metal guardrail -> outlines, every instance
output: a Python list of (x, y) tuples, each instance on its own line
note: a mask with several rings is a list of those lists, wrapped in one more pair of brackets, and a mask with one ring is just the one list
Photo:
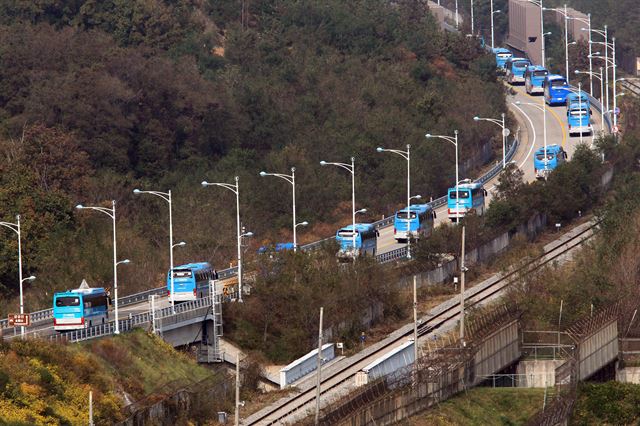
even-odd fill
[[(122, 307), (134, 304), (147, 300), (150, 295), (163, 295), (166, 291), (166, 287), (159, 287), (134, 294), (122, 297), (118, 299), (119, 307)], [(376, 260), (383, 263), (406, 257), (406, 247), (402, 247), (376, 256)], [(49, 308), (31, 313), (31, 322), (36, 323), (53, 318), (53, 309)], [(502, 169), (501, 163), (498, 163), (486, 173), (476, 180), (479, 182), (485, 183), (497, 175)], [(314, 242), (299, 247), (304, 251), (313, 251), (318, 249), (325, 243), (335, 239), (335, 237), (330, 237)], [(394, 220), (394, 216), (390, 216), (372, 223), (376, 229), (381, 229), (392, 225)], [(237, 267), (233, 267), (217, 271), (219, 279), (227, 279), (237, 274)], [(518, 147), (519, 141), (514, 138), (505, 155), (507, 162), (511, 161)], [(440, 207), (446, 203), (447, 197), (446, 195), (428, 202), (433, 209)], [(10, 328), (8, 324), (8, 319), (2, 319), (0, 322), (0, 329)]]
[[(401, 247), (382, 254), (376, 255), (376, 261), (380, 263), (387, 263), (395, 260), (407, 258), (407, 246)], [(485, 183), (492, 179), (503, 169), (502, 162), (499, 162), (486, 173), (476, 180), (478, 182)], [(514, 139), (510, 145), (505, 156), (505, 161), (510, 162), (515, 154), (519, 143), (518, 139)], [(433, 209), (445, 204), (447, 200), (447, 196), (443, 196), (430, 202)], [(394, 217), (390, 217), (392, 223)]]
[[(163, 325), (176, 324), (201, 315), (209, 310), (211, 306), (211, 300), (209, 296), (175, 305), (175, 313), (173, 313), (172, 308), (168, 307), (156, 310), (156, 320), (161, 320)], [(52, 335), (48, 337), (48, 340), (62, 342), (77, 342), (110, 335), (114, 334), (115, 330), (115, 322), (108, 323), (82, 329)], [(134, 328), (143, 326), (151, 323), (151, 316), (150, 312), (145, 312), (131, 316), (119, 320), (119, 329), (121, 333), (130, 331)]]

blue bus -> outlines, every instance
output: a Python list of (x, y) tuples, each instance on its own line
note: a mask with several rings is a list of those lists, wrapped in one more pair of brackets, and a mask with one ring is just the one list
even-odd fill
[(567, 112), (567, 123), (570, 136), (575, 135), (590, 135), (592, 132), (592, 127), (590, 123), (591, 117), (590, 103), (589, 98), (586, 93), (581, 91), (580, 93), (574, 92), (569, 93), (566, 98)]
[(546, 153), (544, 147), (539, 148), (534, 155), (534, 168), (536, 179), (546, 179), (549, 173), (567, 160), (567, 154), (561, 146), (556, 144), (548, 145)]
[[(218, 275), (215, 269), (207, 262), (200, 262), (196, 263), (191, 263), (179, 266), (173, 268), (173, 284), (175, 293), (173, 299), (174, 301), (178, 302), (195, 300), (199, 297), (205, 297), (208, 293), (208, 288), (209, 280), (214, 280), (218, 279)], [(167, 272), (167, 293), (170, 301), (171, 299), (171, 274)]]
[(394, 219), (394, 237), (397, 242), (405, 242), (410, 238), (418, 239), (422, 236), (427, 237), (431, 235), (434, 225), (435, 213), (430, 204), (418, 204), (416, 205), (411, 205), (408, 210), (406, 207), (396, 212)]
[(513, 55), (508, 49), (504, 48), (495, 48), (492, 50), (495, 55), (496, 61), (496, 66), (499, 71), (504, 71), (506, 63)]
[(261, 246), (258, 250), (258, 254), (262, 254), (270, 252), (280, 252), (289, 251), (294, 249), (294, 246), (292, 242), (287, 242), (285, 243), (276, 243), (275, 246)]
[(544, 93), (543, 84), (545, 78), (548, 74), (548, 70), (544, 67), (539, 65), (531, 65), (526, 68), (525, 74), (525, 89), (528, 94)]
[(467, 214), (472, 213), (479, 215), (484, 214), (486, 191), (481, 183), (471, 181), (467, 179), (463, 183), (459, 183), (457, 187), (449, 188), (447, 195), (448, 218), (453, 222), (456, 222)]
[(548, 74), (545, 78), (543, 85), (545, 101), (549, 106), (558, 105), (564, 105), (566, 102), (566, 96), (570, 93), (569, 86), (566, 81), (565, 77), (555, 74)]
[(375, 256), (376, 252), (378, 232), (373, 224), (365, 223), (355, 224), (355, 249), (353, 246), (353, 225), (346, 226), (338, 230), (336, 234), (336, 239), (340, 247), (337, 256), (341, 261), (355, 260), (356, 256), (369, 255)]
[(53, 309), (54, 331), (60, 331), (77, 330), (108, 322), (109, 297), (104, 288), (94, 288), (82, 288), (55, 293), (53, 299)]
[(531, 63), (528, 59), (519, 57), (513, 57), (506, 61), (505, 65), (507, 82), (512, 85), (516, 83), (525, 83), (525, 74), (527, 67), (531, 65)]

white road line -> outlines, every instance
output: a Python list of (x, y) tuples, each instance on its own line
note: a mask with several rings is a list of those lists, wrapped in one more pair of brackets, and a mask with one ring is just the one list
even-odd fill
[(527, 161), (531, 155), (535, 146), (536, 139), (536, 135), (535, 128), (531, 119), (516, 103), (512, 102), (512, 105), (520, 111), (525, 117), (528, 121), (531, 127), (532, 131), (531, 133), (533, 136), (530, 149), (525, 158), (519, 166), (519, 168), (523, 168), (522, 167)]

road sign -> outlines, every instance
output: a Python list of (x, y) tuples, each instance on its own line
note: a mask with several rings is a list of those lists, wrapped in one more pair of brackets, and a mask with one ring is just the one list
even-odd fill
[(510, 129), (506, 128), (504, 128), (502, 134), (504, 135), (502, 136), (508, 137), (510, 134)]
[(619, 131), (619, 127), (616, 125), (615, 124), (612, 128), (612, 132), (617, 134)]
[(8, 317), (8, 322), (9, 326), (30, 326), (30, 315), (28, 314), (9, 314)]

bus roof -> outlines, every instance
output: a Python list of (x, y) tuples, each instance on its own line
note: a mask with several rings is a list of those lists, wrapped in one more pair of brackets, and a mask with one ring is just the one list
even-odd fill
[[(412, 212), (423, 213), (427, 211), (432, 210), (432, 208), (430, 204), (426, 203), (427, 204), (418, 204), (412, 205), (409, 207), (409, 211)], [(396, 212), (396, 214), (400, 212), (407, 212), (407, 208), (406, 207)]]
[(513, 62), (521, 61), (525, 61), (530, 63), (529, 59), (522, 57), (512, 57), (508, 59), (508, 61)]
[(198, 270), (211, 268), (211, 265), (207, 262), (193, 262), (195, 263), (190, 263), (178, 266), (174, 266), (173, 270), (178, 269), (185, 269)]
[(60, 297), (71, 296), (85, 295), (96, 294), (100, 294), (105, 293), (105, 288), (80, 288), (78, 289), (69, 290), (62, 292), (58, 292), (54, 293), (54, 298)]
[(527, 67), (527, 70), (534, 71), (547, 71), (546, 67), (539, 65), (534, 65), (532, 64)]
[[(358, 232), (365, 232), (376, 229), (374, 225), (370, 223), (356, 223), (355, 226), (355, 230)], [(350, 224), (338, 230), (338, 232), (343, 231), (351, 231), (353, 230), (353, 226), (354, 225)]]
[[(477, 189), (483, 187), (483, 184), (479, 182), (469, 182), (465, 183), (459, 183), (458, 186), (459, 189), (472, 189), (470, 190)], [(454, 192), (456, 191), (456, 187), (451, 187), (450, 189), (449, 187), (449, 192)]]
[[(552, 153), (556, 153), (561, 152), (562, 148), (561, 146), (556, 144), (551, 144), (553, 145), (547, 145), (547, 152)], [(537, 150), (536, 150), (535, 154), (543, 154), (546, 152), (545, 151), (544, 147), (542, 147)]]
[(566, 80), (564, 76), (557, 74), (548, 74), (546, 77), (547, 80), (550, 81), (562, 80), (566, 82)]
[(507, 53), (511, 54), (512, 53), (508, 48), (500, 47), (496, 47), (498, 48), (493, 48), (493, 53)]
[(574, 101), (578, 102), (580, 99), (588, 101), (589, 99), (588, 95), (583, 91), (578, 92), (580, 93), (574, 92), (570, 92), (567, 96), (567, 102), (572, 102)]

